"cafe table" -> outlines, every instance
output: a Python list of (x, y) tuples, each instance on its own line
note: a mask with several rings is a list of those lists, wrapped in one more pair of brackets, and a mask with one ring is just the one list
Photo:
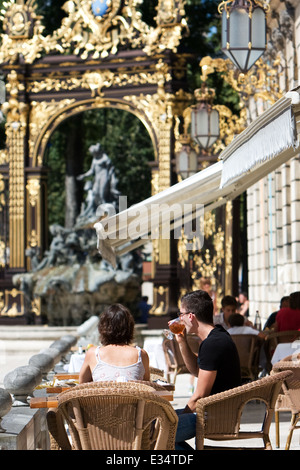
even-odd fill
[[(57, 408), (58, 404), (58, 394), (66, 390), (70, 389), (70, 387), (74, 386), (74, 382), (73, 385), (67, 382), (62, 385), (55, 385), (46, 387), (46, 396), (32, 397), (30, 400), (30, 408)], [(173, 401), (173, 395), (174, 389), (173, 384), (167, 384), (163, 385), (166, 388), (163, 390), (154, 390), (153, 393), (169, 401)], [(54, 379), (61, 381), (65, 380), (71, 382), (71, 380), (77, 381), (79, 377), (79, 374), (59, 373), (54, 376)]]

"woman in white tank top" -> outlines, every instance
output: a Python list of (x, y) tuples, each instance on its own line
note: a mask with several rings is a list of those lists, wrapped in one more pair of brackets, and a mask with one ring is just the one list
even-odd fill
[(84, 383), (94, 381), (117, 380), (121, 381), (134, 380), (150, 380), (149, 363), (149, 358), (147, 353), (142, 349), (131, 345), (134, 334), (134, 320), (131, 314), (127, 308), (120, 304), (114, 304), (101, 314), (98, 327), (100, 338), (101, 346), (97, 347), (92, 347), (87, 351), (84, 363), (79, 374), (79, 383)]

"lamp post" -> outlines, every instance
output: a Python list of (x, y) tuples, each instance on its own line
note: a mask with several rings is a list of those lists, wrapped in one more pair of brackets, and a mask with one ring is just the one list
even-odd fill
[(213, 109), (212, 102), (215, 95), (215, 91), (204, 86), (202, 88), (194, 91), (197, 102), (197, 104), (191, 108), (191, 137), (201, 148), (206, 150), (212, 146), (219, 137), (219, 114), (217, 110)]
[(264, 52), (266, 47), (266, 13), (270, 7), (265, 0), (224, 0), (219, 5), (218, 9), (222, 16), (222, 50), (243, 73), (249, 72), (249, 70)]
[[(191, 140), (195, 142), (202, 151), (207, 151), (216, 141), (219, 137), (219, 114), (217, 110), (213, 108), (212, 104), (215, 94), (214, 89), (208, 88), (203, 84), (201, 89), (195, 90), (194, 94), (197, 102), (196, 105), (188, 107), (185, 116), (184, 133), (180, 135), (178, 139), (179, 149), (176, 153), (176, 172), (183, 179), (193, 175), (198, 171), (198, 162), (204, 159), (192, 146)], [(205, 160), (210, 159), (205, 157)]]
[(180, 146), (180, 150), (176, 154), (176, 171), (179, 176), (183, 179), (190, 177), (198, 171), (198, 155), (195, 150), (191, 147), (190, 142), (190, 135), (181, 135), (179, 139)]

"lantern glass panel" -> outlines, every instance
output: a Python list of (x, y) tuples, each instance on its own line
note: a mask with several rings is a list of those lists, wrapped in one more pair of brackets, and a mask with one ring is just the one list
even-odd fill
[(250, 39), (249, 28), (250, 23), (248, 14), (245, 9), (234, 9), (230, 15), (230, 47), (233, 48), (248, 48), (248, 44)]
[(189, 164), (190, 166), (189, 176), (197, 172), (198, 166), (198, 157), (196, 152), (192, 150), (191, 151), (189, 156), (190, 162)]
[(188, 154), (186, 150), (182, 150), (179, 152), (178, 159), (178, 171), (180, 174), (185, 173), (187, 172), (188, 168)]
[(259, 50), (251, 50), (249, 54), (249, 58), (247, 66), (248, 71), (255, 63), (263, 53), (265, 51)]
[(208, 113), (207, 109), (203, 108), (205, 109), (197, 109), (192, 112), (191, 123), (191, 137), (194, 138), (200, 135), (207, 135), (208, 133), (208, 125), (209, 127), (208, 118)]
[(253, 11), (252, 24), (251, 39), (253, 48), (258, 48), (263, 49), (265, 48), (266, 40), (266, 29), (265, 14), (263, 10), (258, 7)]
[(6, 86), (4, 81), (0, 79), (0, 104), (3, 104), (6, 100)]
[(227, 33), (228, 29), (227, 14), (225, 8), (222, 13), (222, 49), (226, 49), (227, 41)]
[(211, 135), (218, 137), (219, 133), (219, 115), (218, 111), (214, 110), (213, 109), (210, 115), (210, 127), (211, 127), (210, 131)]

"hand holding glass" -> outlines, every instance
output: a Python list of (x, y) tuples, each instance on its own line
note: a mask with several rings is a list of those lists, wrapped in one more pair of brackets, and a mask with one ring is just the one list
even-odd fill
[(164, 335), (169, 339), (173, 339), (174, 335), (175, 334), (179, 334), (183, 332), (185, 328), (185, 326), (180, 317), (177, 317), (177, 318), (168, 322), (169, 328), (170, 329), (167, 329), (163, 330)]

